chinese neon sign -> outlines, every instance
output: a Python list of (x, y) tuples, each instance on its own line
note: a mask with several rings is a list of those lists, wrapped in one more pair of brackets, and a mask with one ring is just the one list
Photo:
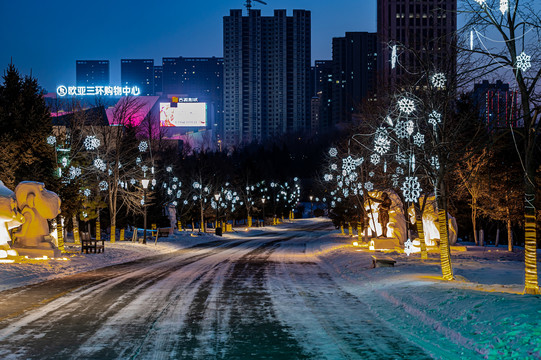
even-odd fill
[(139, 87), (135, 86), (131, 87), (127, 86), (122, 87), (120, 86), (66, 86), (62, 85), (57, 87), (57, 93), (60, 97), (67, 96), (130, 96), (137, 96), (141, 94)]

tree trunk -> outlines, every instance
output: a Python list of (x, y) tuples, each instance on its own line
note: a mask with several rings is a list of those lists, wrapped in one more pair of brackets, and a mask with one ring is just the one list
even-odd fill
[(449, 280), (449, 281), (454, 279), (451, 261), (448, 234), (448, 223), (446, 207), (446, 199), (445, 184), (440, 183), (440, 188), (441, 194), (436, 194), (437, 203), (438, 207), (438, 217), (440, 237), (440, 253), (442, 276), (444, 280)]
[(472, 212), (471, 214), (472, 218), (472, 222), (474, 237), (474, 241), (476, 246), (479, 245), (479, 241), (477, 232), (476, 221), (476, 201), (473, 197), (472, 199)]
[[(416, 222), (416, 227), (419, 239), (421, 252), (421, 259), (423, 260), (427, 260), (427, 251), (425, 239), (424, 230), (422, 219), (422, 215), (421, 211), (420, 204), (416, 203), (414, 203), (414, 207)], [(424, 202), (425, 200), (426, 202), (426, 196), (425, 198)]]
[(72, 219), (73, 227), (74, 241), (75, 245), (80, 245), (80, 241), (79, 226), (78, 222), (77, 217), (76, 215), (73, 215)]
[(484, 231), (485, 230), (481, 229), (479, 231), (479, 244), (480, 246), (484, 246)]
[[(524, 293), (529, 294), (540, 294), (538, 283), (537, 269), (536, 228), (536, 212), (534, 204), (535, 195), (535, 188), (527, 180), (525, 199), (525, 286)], [(533, 175), (530, 179), (534, 179)]]
[(495, 247), (497, 248), (499, 244), (500, 232), (499, 226), (498, 226), (496, 234)]
[[(513, 252), (513, 238), (512, 233), (511, 220), (508, 214), (507, 225), (507, 230), (508, 246), (508, 250), (509, 252)], [(509, 214), (509, 210), (508, 208), (508, 212)]]

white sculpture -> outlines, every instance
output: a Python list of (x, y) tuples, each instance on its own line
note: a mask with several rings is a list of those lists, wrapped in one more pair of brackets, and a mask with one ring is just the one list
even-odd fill
[(9, 256), (16, 256), (17, 252), (11, 249), (8, 243), (11, 240), (8, 231), (20, 225), (24, 222), (24, 218), (18, 211), (15, 197), (15, 193), (5, 186), (1, 180), (0, 183), (0, 258), (5, 258)]
[[(440, 239), (439, 225), (437, 204), (434, 196), (427, 197), (425, 208), (422, 217), (425, 242), (427, 246), (436, 246), (437, 244), (436, 240)], [(458, 231), (456, 219), (448, 213), (449, 241), (449, 245), (455, 245), (457, 241), (457, 235)], [(411, 224), (416, 224), (416, 221), (413, 204), (408, 210)], [(423, 204), (424, 199), (424, 195), (419, 198), (419, 204)]]

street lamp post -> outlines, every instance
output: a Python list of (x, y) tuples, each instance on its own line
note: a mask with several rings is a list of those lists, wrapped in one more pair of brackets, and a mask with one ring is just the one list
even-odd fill
[(265, 226), (265, 199), (266, 201), (265, 197), (262, 198), (263, 210), (263, 226)]
[(143, 188), (143, 198), (144, 218), (144, 227), (143, 240), (143, 244), (146, 244), (147, 223), (147, 211), (146, 196), (146, 192), (148, 187), (149, 181), (149, 179), (143, 179), (141, 181)]
[(217, 193), (213, 196), (215, 197), (216, 205), (216, 223), (215, 228), (219, 227), (218, 226), (218, 203), (220, 198), (220, 194), (218, 193)]
[(310, 198), (311, 206), (311, 217), (314, 217), (313, 210), (313, 196), (311, 195), (308, 197)]

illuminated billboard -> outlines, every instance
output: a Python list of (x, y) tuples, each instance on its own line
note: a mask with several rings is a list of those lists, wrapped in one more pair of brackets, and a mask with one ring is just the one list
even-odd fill
[(207, 123), (207, 104), (203, 102), (178, 102), (176, 107), (172, 107), (170, 103), (160, 103), (160, 126), (165, 127), (205, 127)]

